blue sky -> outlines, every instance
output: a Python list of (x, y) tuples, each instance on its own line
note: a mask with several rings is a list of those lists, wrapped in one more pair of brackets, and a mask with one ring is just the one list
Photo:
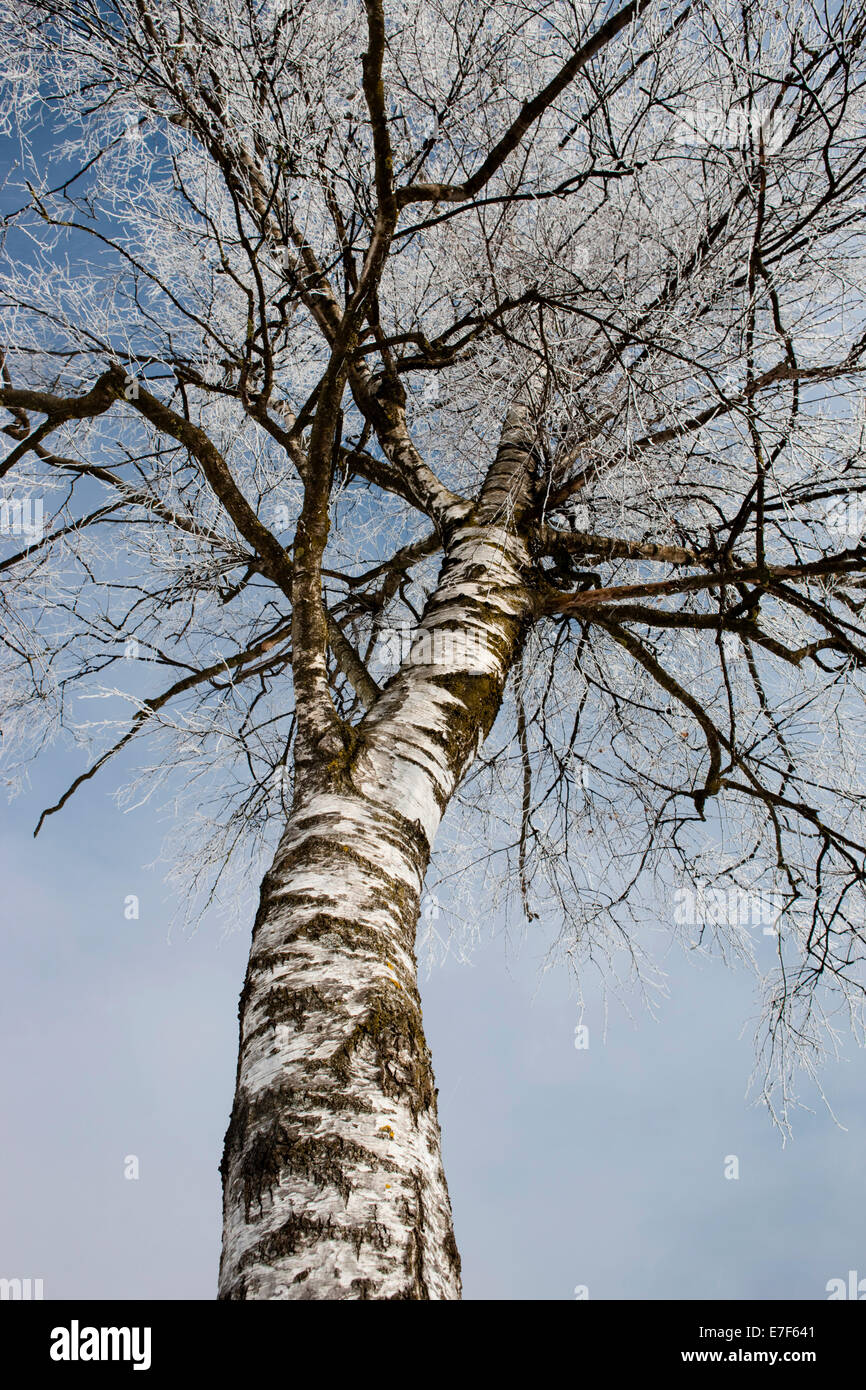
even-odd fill
[[(634, 1019), (614, 1006), (604, 1039), (602, 996), (597, 980), (584, 983), (590, 1048), (573, 1047), (578, 1007), (563, 969), (539, 976), (545, 942), (532, 938), (516, 953), (495, 923), (469, 966), (450, 960), (422, 979), (425, 1019), (439, 1087), (445, 1158), (468, 1299), (569, 1299), (585, 1284), (591, 1299), (825, 1298), (827, 1280), (866, 1273), (864, 1053), (847, 1044), (844, 1061), (828, 1066), (823, 1079), (842, 1130), (814, 1095), (785, 1148), (765, 1113), (744, 1099), (752, 1062), (753, 981), (718, 964), (700, 967), (675, 948), (664, 961), (670, 988), (655, 1020), (633, 1000)], [(148, 806), (122, 815), (110, 797), (120, 771), (107, 767), (32, 839), (37, 817), (82, 769), (81, 755), (58, 749), (35, 770), (33, 790), (0, 812), (0, 1043), (5, 1061), (0, 1082), (0, 1277), (42, 1278), (46, 1298), (213, 1298), (216, 1291), (221, 1216), (218, 1166), (234, 1088), (238, 999), (248, 951), (251, 913), (241, 911), (230, 934), (207, 920), (193, 936), (168, 931), (173, 908), (158, 871), (147, 871), (169, 829)], [(140, 898), (139, 918), (127, 920), (123, 906), (130, 893)], [(126, 1156), (139, 1159), (138, 1180), (123, 1177)], [(728, 1154), (739, 1159), (739, 1179), (723, 1176)]]
[[(750, 977), (713, 965), (696, 966), (677, 947), (663, 962), (670, 988), (655, 1020), (635, 1002), (633, 1022), (618, 1006), (611, 1009), (605, 1042), (600, 989), (587, 981), (588, 1050), (573, 1047), (578, 1008), (563, 970), (540, 977), (542, 945), (531, 937), (519, 952), (509, 949), (495, 923), (469, 965), (448, 961), (422, 982), (426, 1025), (437, 1072), (446, 1164), (468, 1299), (573, 1299), (576, 1285), (588, 1285), (590, 1299), (826, 1298), (825, 1283), (856, 1268), (866, 1278), (864, 1055), (853, 1047), (825, 1072), (826, 1089), (845, 1131), (837, 1127), (817, 1099), (784, 1149), (765, 1112), (743, 1098), (752, 1061)], [(33, 790), (2, 812), (3, 929), (0, 942), (3, 1143), (0, 1153), (0, 1276), (43, 1278), (45, 1298), (211, 1298), (215, 1295), (220, 1233), (219, 1159), (234, 1086), (237, 1003), (252, 924), (243, 913), (230, 933), (206, 921), (194, 935), (170, 934), (171, 903), (158, 871), (147, 871), (168, 828), (147, 807), (122, 815), (109, 797), (119, 772), (100, 774), (32, 840), (37, 813), (79, 768), (79, 755), (61, 751), (38, 769)], [(124, 1178), (124, 1159), (134, 1153), (139, 1159), (139, 1180)], [(740, 1179), (723, 1177), (728, 1154), (739, 1157)], [(124, 918), (129, 893), (141, 899), (138, 920)]]

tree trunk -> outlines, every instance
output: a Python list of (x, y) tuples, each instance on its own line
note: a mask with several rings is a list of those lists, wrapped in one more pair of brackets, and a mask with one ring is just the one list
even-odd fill
[(475, 517), (450, 538), (436, 591), (425, 609), (412, 654), (350, 737), (346, 754), (297, 787), (292, 815), (263, 887), (240, 1009), (240, 1048), (236, 1095), (223, 1156), (224, 1234), (219, 1297), (227, 1299), (459, 1299), (460, 1265), (442, 1163), (433, 1071), (423, 1030), (414, 951), (415, 930), (430, 849), (444, 809), (495, 720), (507, 676), (532, 610), (527, 547), (499, 518), (526, 486), (525, 418), (520, 414), (508, 425)]
[(318, 795), (293, 816), (265, 881), (240, 1008), (241, 1042), (237, 1093), (224, 1156), (225, 1234), (220, 1286), (221, 1298), (410, 1299), (459, 1298), (459, 1263), (442, 1163), (433, 1073), (422, 1026), (413, 944), (427, 854), (425, 837), (399, 814), (346, 792)]

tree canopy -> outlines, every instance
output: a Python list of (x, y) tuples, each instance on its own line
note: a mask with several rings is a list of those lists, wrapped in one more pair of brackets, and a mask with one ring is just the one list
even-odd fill
[[(857, 4), (524, 0), (273, 0), (4, 0), (2, 129), (17, 155), (4, 183), (2, 302), (3, 510), (3, 731), (13, 789), (32, 758), (64, 733), (88, 749), (89, 764), (44, 815), (55, 813), (118, 752), (142, 749), (126, 802), (165, 792), (184, 832), (192, 895), (218, 896), (226, 865), (255, 856), (286, 818), (296, 777), (363, 727), (400, 667), (436, 659), (412, 643), (455, 533), (495, 496), (484, 517), (519, 534), (532, 556), (532, 614), (491, 731), (454, 796), (437, 871), (457, 903), (492, 903), (556, 923), (558, 947), (578, 966), (602, 951), (637, 960), (632, 923), (669, 914), (691, 941), (754, 957), (751, 899), (774, 903), (772, 957), (759, 953), (769, 1053), (786, 1098), (793, 1059), (815, 1062), (835, 1007), (862, 1022), (866, 787), (862, 769), (866, 484), (863, 305), (866, 144), (863, 8)], [(490, 475), (513, 430), (527, 441), (532, 485), (521, 502)], [(696, 904), (721, 887), (722, 910), (675, 912), (678, 890)]]

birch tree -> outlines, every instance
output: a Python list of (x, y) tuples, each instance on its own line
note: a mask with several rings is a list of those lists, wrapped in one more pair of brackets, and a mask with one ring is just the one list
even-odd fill
[(234, 909), (229, 866), (269, 851), (241, 998), (237, 1088), (223, 1155), (224, 1236), (219, 1288), (222, 1299), (456, 1299), (461, 1283), (416, 972), (416, 934), (431, 873), (554, 939), (578, 974), (606, 953), (639, 963), (640, 923), (666, 914), (692, 946), (754, 957), (749, 900), (773, 901), (771, 964), (761, 960), (763, 1093), (784, 1126), (798, 1062), (814, 1069), (841, 1016), (861, 1027), (866, 824), (862, 768), (866, 487), (863, 281), (866, 149), (863, 7), (853, 3), (630, 0), (3, 0), (5, 179), (2, 296), (4, 730), (10, 787), (21, 786), (28, 760), (65, 737), (88, 752), (82, 772), (42, 814), (40, 828), (113, 760), (135, 760), (126, 802), (165, 794), (191, 849), (187, 895)]

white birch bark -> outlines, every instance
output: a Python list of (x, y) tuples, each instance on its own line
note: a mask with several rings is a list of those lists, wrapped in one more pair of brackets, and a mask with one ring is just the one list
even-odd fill
[(525, 543), (502, 520), (502, 468), (507, 456), (518, 493), (525, 489), (524, 417), (513, 412), (476, 516), (453, 533), (437, 588), (420, 624), (412, 654), (359, 727), (354, 748), (298, 791), (293, 813), (265, 882), (240, 1009), (240, 1054), (236, 1096), (223, 1159), (225, 1224), (219, 1295), (226, 1299), (451, 1299), (460, 1297), (460, 1268), (441, 1156), (434, 1079), (423, 1029), (414, 950), (415, 929), (430, 848), (445, 807), (493, 723), (532, 603)]

